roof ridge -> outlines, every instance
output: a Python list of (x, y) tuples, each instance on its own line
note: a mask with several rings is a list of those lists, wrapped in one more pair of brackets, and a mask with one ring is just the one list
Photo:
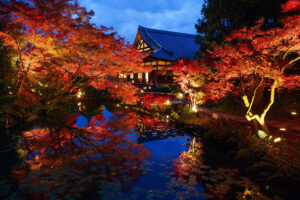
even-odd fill
[(195, 37), (198, 36), (194, 34), (184, 33), (172, 31), (161, 30), (157, 29), (149, 28), (141, 26), (139, 26), (145, 30), (149, 30), (155, 32), (168, 34), (173, 35), (177, 35), (187, 37)]
[(149, 38), (150, 39), (160, 48), (162, 48), (162, 46), (156, 41), (151, 37), (145, 28), (145, 27), (140, 26), (143, 30), (144, 28), (144, 31), (147, 35)]
[(147, 28), (140, 26), (140, 28), (142, 28), (147, 35), (150, 40), (151, 38), (152, 42), (153, 42), (160, 48), (156, 50), (160, 50), (160, 49), (165, 51), (167, 54), (172, 55), (173, 53), (173, 52), (169, 50), (164, 47), (161, 46), (161, 44), (159, 44), (156, 40), (152, 38), (150, 34), (148, 33)]

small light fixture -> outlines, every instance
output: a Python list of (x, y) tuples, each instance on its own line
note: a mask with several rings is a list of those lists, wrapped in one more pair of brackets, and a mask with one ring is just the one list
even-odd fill
[(281, 128), (278, 130), (282, 131), (286, 131), (286, 128)]
[(77, 105), (79, 106), (83, 103), (80, 102), (79, 101)]
[(167, 115), (166, 118), (169, 119), (169, 115)]
[(143, 91), (145, 90), (141, 90), (141, 93), (145, 92)]
[(76, 95), (78, 97), (76, 98), (81, 98), (83, 94), (80, 90), (79, 90)]
[(178, 94), (179, 98), (182, 98), (184, 96), (182, 95), (184, 94), (180, 93)]
[(271, 142), (273, 137), (274, 136), (269, 136), (268, 141)]
[(258, 130), (257, 135), (258, 133), (259, 138), (263, 139), (268, 135), (262, 130)]
[(120, 104), (116, 104), (117, 107), (120, 107)]
[(274, 139), (274, 142), (280, 142), (282, 140), (280, 139), (282, 138), (278, 137)]
[(171, 104), (170, 100), (166, 100), (166, 103), (164, 104), (169, 105)]
[(292, 113), (291, 111), (291, 115), (295, 115), (293, 116), (297, 115), (297, 112), (293, 111)]

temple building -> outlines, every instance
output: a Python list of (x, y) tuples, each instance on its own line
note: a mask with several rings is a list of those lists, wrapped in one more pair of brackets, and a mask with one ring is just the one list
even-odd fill
[(197, 35), (167, 31), (147, 28), (139, 25), (134, 44), (141, 52), (146, 52), (151, 54), (144, 59), (144, 66), (152, 66), (153, 71), (149, 73), (137, 73), (127, 77), (127, 79), (132, 80), (136, 83), (168, 84), (173, 82), (172, 76), (172, 72), (166, 69), (171, 65), (179, 59), (186, 59), (193, 60), (195, 53), (199, 50), (200, 46), (195, 41)]

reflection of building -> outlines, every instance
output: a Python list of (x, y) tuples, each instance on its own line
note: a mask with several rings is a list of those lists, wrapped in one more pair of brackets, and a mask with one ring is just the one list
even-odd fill
[(139, 26), (137, 34), (135, 39), (134, 44), (141, 52), (149, 52), (151, 55), (144, 59), (144, 66), (153, 66), (153, 71), (149, 73), (137, 73), (127, 77), (127, 79), (134, 79), (136, 83), (172, 83), (172, 72), (166, 69), (171, 65), (178, 59), (185, 58), (191, 60), (193, 59), (195, 54), (199, 49), (199, 45), (195, 43), (195, 39), (196, 35), (181, 33), (152, 29), (140, 26)]

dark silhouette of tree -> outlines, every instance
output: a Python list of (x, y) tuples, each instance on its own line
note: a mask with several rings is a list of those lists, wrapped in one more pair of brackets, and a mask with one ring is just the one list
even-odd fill
[(202, 18), (198, 19), (197, 23), (195, 26), (198, 33), (197, 44), (198, 42), (201, 46), (197, 56), (202, 56), (204, 51), (208, 48), (211, 48), (212, 44), (217, 43), (215, 44), (220, 45), (227, 35), (231, 33), (232, 30), (236, 30), (241, 28), (245, 26), (249, 27), (253, 26), (262, 16), (265, 20), (265, 23), (263, 27), (266, 28), (277, 26), (279, 25), (278, 20), (281, 15), (281, 9), (280, 5), (286, 2), (286, 0), (218, 0), (206, 0), (203, 7), (201, 12), (203, 16)]

